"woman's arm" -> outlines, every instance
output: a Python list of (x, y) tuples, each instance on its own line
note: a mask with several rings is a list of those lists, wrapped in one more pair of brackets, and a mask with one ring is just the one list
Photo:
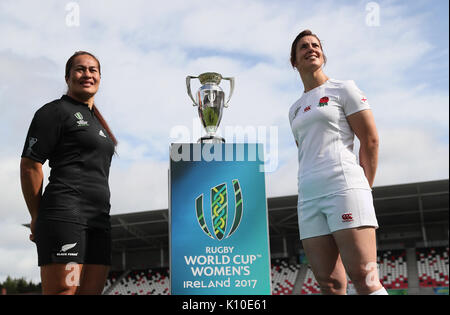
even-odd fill
[(43, 179), (42, 164), (31, 159), (25, 157), (21, 159), (20, 168), (20, 173), (22, 192), (29, 211), (31, 216), (31, 232), (30, 239), (33, 240), (34, 228), (35, 221), (37, 217), (39, 205), (41, 200), (42, 193)]
[(362, 167), (368, 180), (370, 186), (372, 188), (375, 177), (378, 161), (378, 155), (379, 139), (373, 115), (371, 110), (364, 110), (346, 117), (348, 121), (360, 142), (359, 160)]

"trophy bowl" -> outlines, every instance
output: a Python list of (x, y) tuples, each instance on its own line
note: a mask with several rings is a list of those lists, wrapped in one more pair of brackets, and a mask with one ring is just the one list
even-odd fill
[[(196, 77), (194, 76), (186, 76), (186, 83), (188, 94), (193, 102), (193, 106), (198, 106), (198, 114), (202, 124), (207, 134), (205, 137), (201, 137), (198, 141), (200, 143), (223, 143), (225, 142), (224, 138), (215, 135), (221, 120), (224, 107), (228, 107), (228, 103), (234, 91), (234, 78), (224, 78), (221, 74), (213, 72), (206, 72)], [(230, 95), (225, 103), (225, 93), (219, 85), (222, 80), (229, 80), (230, 84)], [(192, 94), (190, 84), (191, 79), (198, 78), (201, 84), (201, 86), (195, 95), (195, 100)]]

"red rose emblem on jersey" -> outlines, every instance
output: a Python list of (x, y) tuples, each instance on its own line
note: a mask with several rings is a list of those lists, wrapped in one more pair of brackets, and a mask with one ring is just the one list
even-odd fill
[(328, 105), (329, 98), (327, 97), (323, 97), (319, 100), (319, 104), (318, 106), (320, 107)]

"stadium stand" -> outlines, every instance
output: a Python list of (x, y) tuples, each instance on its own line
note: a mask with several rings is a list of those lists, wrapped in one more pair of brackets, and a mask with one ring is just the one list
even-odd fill
[(388, 251), (379, 252), (377, 256), (377, 262), (379, 269), (379, 277), (381, 282), (386, 289), (408, 289), (408, 280), (407, 265), (405, 257), (407, 252), (404, 250), (386, 250)]
[(315, 294), (319, 294), (321, 293), (319, 285), (316, 280), (310, 267), (309, 265), (308, 268), (304, 282), (301, 290), (301, 294), (304, 295)]
[[(115, 295), (170, 295), (169, 268), (150, 269), (125, 271), (111, 271), (104, 289), (104, 294)], [(272, 295), (309, 295), (320, 294), (320, 288), (308, 264), (290, 264), (287, 259), (274, 259), (271, 266), (272, 284)], [(448, 273), (448, 261), (449, 247), (429, 247), (427, 248), (417, 248), (416, 253), (419, 282), (421, 287), (430, 287), (437, 288), (449, 286)], [(378, 252), (377, 259), (380, 280), (390, 294), (408, 289), (408, 272), (405, 249), (399, 250), (386, 250)], [(349, 278), (347, 294), (356, 294), (353, 284)], [(299, 280), (299, 270), (304, 267), (306, 271), (305, 277)], [(294, 287), (299, 287), (298, 293), (294, 291)], [(302, 282), (297, 284), (297, 280)]]
[(285, 260), (276, 259), (278, 260), (273, 261), (271, 269), (272, 277), (272, 295), (291, 295), (293, 292), (298, 273), (300, 266), (299, 264), (290, 264)]
[(417, 262), (419, 278), (419, 285), (422, 287), (448, 287), (449, 285), (448, 271), (449, 267), (448, 265), (449, 261), (448, 257), (449, 251), (449, 247), (437, 247), (435, 248), (417, 248), (416, 252), (417, 258)]
[(112, 288), (115, 283), (120, 277), (123, 273), (122, 271), (111, 271), (109, 274), (104, 287), (103, 294), (104, 294), (111, 288)]
[(169, 295), (169, 285), (168, 268), (161, 268), (159, 269), (153, 269), (137, 270), (129, 272), (121, 281), (110, 290), (109, 295)]

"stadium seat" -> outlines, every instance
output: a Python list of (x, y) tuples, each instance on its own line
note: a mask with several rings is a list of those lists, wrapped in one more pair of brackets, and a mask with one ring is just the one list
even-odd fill
[(107, 278), (104, 289), (102, 294), (103, 294), (113, 285), (123, 272), (124, 271), (110, 271)]
[(448, 262), (449, 247), (437, 247), (435, 248), (417, 248), (416, 253), (418, 271), (419, 281), (419, 285), (422, 287), (449, 287), (448, 269), (449, 271)]
[(277, 259), (272, 262), (271, 272), (272, 274), (272, 295), (292, 295), (294, 287), (300, 265), (296, 264), (290, 264), (284, 260)]
[(377, 262), (379, 269), (379, 277), (381, 282), (386, 289), (408, 289), (408, 279), (406, 257), (406, 250), (389, 250), (378, 252), (377, 258)]
[(168, 269), (166, 268), (164, 269), (160, 269), (154, 270), (150, 269), (142, 270), (136, 270), (132, 271), (124, 278), (120, 282), (109, 294), (112, 295), (169, 295)]
[(315, 278), (310, 266), (308, 266), (308, 267), (301, 291), (301, 294), (304, 295), (319, 294), (321, 293), (319, 285)]

